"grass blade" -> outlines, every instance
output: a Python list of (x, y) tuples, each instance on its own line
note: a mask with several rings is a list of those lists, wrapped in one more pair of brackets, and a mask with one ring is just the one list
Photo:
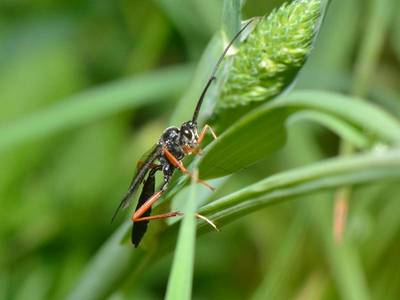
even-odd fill
[(280, 202), (292, 197), (307, 194), (326, 189), (330, 189), (347, 184), (355, 183), (362, 183), (390, 178), (400, 178), (400, 149), (395, 149), (379, 154), (371, 153), (327, 160), (308, 166), (280, 173), (265, 179), (236, 192), (221, 198), (203, 207), (200, 212), (208, 217), (212, 220), (218, 221), (219, 225), (232, 219), (273, 203)]
[(339, 135), (343, 139), (347, 141), (355, 146), (361, 149), (366, 148), (371, 145), (367, 137), (364, 136), (360, 131), (353, 127), (349, 124), (332, 115), (326, 114), (322, 112), (310, 111), (305, 110), (297, 113), (291, 118), (291, 121), (312, 121), (317, 123), (329, 129)]
[(130, 245), (121, 245), (120, 241), (132, 224), (127, 223), (122, 225), (114, 235), (110, 237), (108, 241), (103, 245), (88, 265), (85, 270), (82, 276), (78, 279), (77, 284), (67, 297), (67, 299), (74, 300), (89, 300), (102, 299), (109, 295), (113, 289), (123, 278), (126, 274), (132, 270), (132, 258), (137, 258), (136, 261), (140, 261), (144, 257), (142, 252), (135, 251), (135, 255), (132, 255), (134, 248)]
[(196, 225), (195, 215), (196, 209), (196, 183), (192, 182), (189, 196), (184, 211), (185, 214), (181, 223), (180, 227), (178, 240), (174, 255), (174, 258), (168, 283), (166, 297), (167, 300), (185, 300), (191, 299), (192, 283), (194, 264)]
[(290, 284), (290, 277), (295, 275), (300, 270), (300, 262), (299, 257), (301, 254), (302, 247), (304, 247), (305, 237), (304, 233), (307, 228), (307, 222), (304, 214), (299, 214), (292, 222), (286, 234), (281, 246), (277, 249), (274, 260), (266, 270), (264, 277), (251, 298), (253, 300), (276, 299), (285, 299), (289, 298), (287, 292), (288, 292), (287, 285)]
[(129, 79), (122, 80), (102, 86), (93, 89), (68, 98), (49, 108), (38, 112), (0, 127), (0, 151), (5, 148), (14, 146), (18, 144), (88, 123), (100, 118), (114, 114), (147, 103), (175, 95), (181, 91), (186, 86), (192, 70), (192, 66), (180, 66), (152, 72)]
[[(250, 165), (266, 157), (283, 146), (286, 140), (286, 121), (289, 116), (303, 110), (312, 110), (331, 115), (344, 121), (351, 127), (355, 127), (363, 131), (365, 138), (369, 138), (372, 142), (376, 140), (394, 144), (400, 140), (400, 123), (393, 117), (378, 107), (364, 101), (357, 101), (357, 98), (350, 97), (335, 93), (320, 91), (297, 91), (265, 105), (247, 114), (221, 135), (218, 140), (211, 144), (207, 152), (199, 162), (200, 178), (213, 178), (230, 174)], [(357, 139), (354, 143), (360, 143)]]

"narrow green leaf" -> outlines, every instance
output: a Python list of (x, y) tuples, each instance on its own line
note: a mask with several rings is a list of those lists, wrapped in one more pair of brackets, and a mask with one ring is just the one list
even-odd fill
[(314, 224), (313, 228), (320, 237), (327, 257), (331, 273), (341, 299), (347, 300), (370, 299), (366, 276), (363, 265), (361, 261), (358, 249), (354, 247), (352, 241), (346, 240), (339, 244), (334, 242), (332, 234), (332, 226), (331, 221), (332, 211), (330, 201), (332, 198), (329, 194), (322, 197), (311, 197), (310, 200), (314, 200), (319, 202), (314, 205), (309, 202), (305, 208), (310, 212), (310, 216)]
[(315, 44), (315, 49), (298, 77), (296, 81), (296, 87), (305, 88), (322, 88), (338, 90), (346, 90), (343, 88), (337, 88), (338, 84), (342, 85), (341, 81), (349, 86), (350, 80), (344, 76), (348, 69), (349, 63), (353, 58), (355, 45), (359, 42), (356, 37), (359, 33), (359, 16), (363, 14), (363, 10), (359, 9), (359, 0), (348, 0), (346, 1), (334, 1), (329, 4), (329, 8), (326, 12), (324, 21)]
[(308, 107), (331, 113), (342, 118), (348, 122), (364, 130), (369, 134), (376, 135), (376, 137), (384, 142), (391, 143), (397, 143), (400, 139), (400, 124), (398, 120), (374, 104), (368, 103), (359, 98), (351, 97), (336, 93), (320, 91), (298, 91), (282, 98), (282, 106)]
[(170, 300), (187, 300), (191, 299), (192, 285), (194, 262), (196, 228), (195, 211), (196, 213), (196, 182), (192, 182), (189, 196), (184, 211), (185, 214), (181, 223), (179, 233), (177, 245), (175, 250), (173, 263), (168, 283), (166, 296), (165, 299)]
[[(301, 203), (299, 203), (299, 208), (307, 217), (311, 222), (312, 226), (309, 228), (315, 233), (314, 236), (319, 237), (319, 248), (323, 249), (324, 257), (319, 258), (326, 260), (329, 267), (329, 276), (333, 281), (341, 299), (368, 299), (369, 292), (365, 276), (364, 267), (359, 258), (359, 252), (357, 248), (349, 239), (345, 238), (339, 246), (334, 240), (332, 234), (332, 191), (314, 193), (305, 197), (301, 197)], [(288, 146), (291, 155), (290, 162), (296, 165), (305, 165), (317, 160), (321, 160), (324, 156), (317, 144), (315, 137), (310, 131), (299, 128), (294, 128), (292, 137)], [(324, 295), (328, 287), (327, 285), (320, 294)], [(318, 300), (321, 296), (316, 298)]]
[(86, 267), (81, 277), (77, 279), (76, 285), (71, 291), (67, 298), (71, 300), (88, 300), (103, 299), (110, 295), (113, 290), (127, 275), (133, 273), (132, 264), (135, 264), (138, 268), (140, 264), (148, 255), (139, 249), (135, 251), (132, 245), (121, 245), (120, 241), (131, 226), (131, 222), (127, 222), (120, 227), (102, 246)]
[[(194, 108), (195, 107), (204, 88), (211, 75), (213, 68), (217, 63), (219, 58), (223, 52), (224, 48), (230, 40), (238, 31), (240, 27), (240, 9), (241, 5), (239, 0), (224, 1), (222, 13), (222, 31), (215, 33), (213, 37), (208, 44), (202, 55), (190, 84), (185, 93), (180, 100), (171, 119), (171, 124), (176, 125), (188, 120), (192, 116)], [(219, 88), (214, 85), (212, 85), (207, 93), (200, 113), (199, 120), (201, 121), (209, 118), (212, 112), (217, 96), (216, 90)]]
[(200, 213), (204, 214), (212, 220), (217, 222), (220, 225), (236, 217), (243, 215), (272, 203), (279, 202), (295, 196), (306, 194), (321, 190), (334, 188), (343, 185), (360, 183), (390, 178), (400, 178), (400, 149), (396, 149), (380, 153), (371, 153), (327, 160), (308, 166), (274, 175), (236, 192), (221, 198), (201, 208)]
[(296, 216), (285, 235), (285, 239), (276, 251), (275, 258), (266, 268), (264, 277), (251, 298), (253, 300), (276, 299), (288, 299), (288, 293), (287, 284), (290, 284), (290, 277), (297, 273), (296, 271), (299, 271), (301, 249), (304, 245), (305, 237), (304, 233), (307, 228), (306, 215), (302, 213)]
[(366, 95), (370, 88), (370, 84), (378, 64), (380, 55), (383, 51), (385, 39), (388, 33), (388, 29), (392, 18), (395, 6), (394, 2), (391, 0), (373, 0), (368, 3), (367, 7), (368, 11), (366, 20), (367, 20), (365, 28), (363, 29), (365, 33), (360, 42), (361, 43), (354, 68), (354, 80), (352, 90), (352, 95), (362, 96), (362, 97)]
[(228, 37), (232, 37), (240, 30), (241, 12), (241, 0), (232, 0), (228, 1), (224, 1), (223, 3), (222, 24), (222, 32)]
[(400, 60), (400, 15), (399, 10), (400, 12), (400, 8), (398, 5), (397, 7), (397, 13), (395, 13), (395, 20), (394, 18), (392, 33), (393, 47), (398, 60)]
[(321, 112), (304, 110), (296, 113), (290, 119), (291, 122), (302, 121), (306, 120), (311, 121), (318, 123), (323, 126), (338, 134), (341, 138), (347, 141), (355, 146), (360, 149), (367, 148), (370, 144), (367, 137), (364, 136), (360, 131), (349, 124), (332, 115)]
[[(171, 124), (176, 126), (189, 119), (192, 117), (195, 107), (205, 85), (209, 78), (213, 68), (222, 52), (222, 48), (221, 40), (219, 35), (215, 35), (208, 44), (197, 66), (192, 79), (184, 94), (179, 101), (177, 106), (175, 109), (170, 121)], [(208, 110), (209, 100), (207, 96), (200, 112), (200, 120)]]
[(152, 72), (129, 79), (122, 80), (89, 90), (75, 96), (72, 96), (49, 108), (37, 112), (23, 118), (1, 126), (0, 129), (0, 151), (5, 148), (71, 128), (86, 124), (100, 118), (114, 114), (153, 101), (158, 101), (170, 96), (174, 96), (182, 90), (186, 86), (192, 70), (192, 66), (180, 66)]
[[(320, 162), (309, 166), (296, 169), (277, 174), (255, 184), (221, 198), (207, 205), (200, 209), (200, 213), (207, 215), (211, 220), (216, 221), (221, 226), (267, 205), (279, 203), (303, 195), (311, 194), (321, 190), (332, 189), (348, 184), (360, 184), (373, 181), (395, 179), (400, 179), (400, 149), (394, 149), (383, 152), (371, 153), (346, 157), (341, 157)], [(210, 230), (208, 226), (201, 226), (202, 230), (200, 234)]]
[[(214, 142), (210, 146), (207, 152), (200, 161), (199, 165), (201, 178), (213, 178), (230, 174), (266, 157), (283, 146), (286, 138), (285, 123), (288, 117), (302, 110), (313, 110), (331, 115), (348, 123), (348, 129), (353, 127), (363, 130), (364, 138), (356, 137), (355, 143), (364, 143), (364, 139), (368, 137), (372, 142), (375, 138), (386, 143), (397, 143), (400, 139), (400, 123), (394, 118), (374, 105), (346, 96), (335, 93), (319, 91), (297, 91), (265, 105), (247, 114), (225, 132)], [(333, 129), (340, 129), (336, 125)]]
[[(220, 6), (218, 2), (211, 0), (196, 1), (176, 0), (155, 0), (154, 2), (161, 8), (178, 29), (186, 42), (186, 45), (192, 58), (196, 57), (201, 53), (202, 41), (215, 30), (218, 24), (218, 18), (220, 10)], [(203, 13), (204, 7), (208, 7), (208, 14)]]
[[(377, 217), (377, 221), (367, 241), (363, 245), (362, 251), (366, 258), (365, 260), (369, 270), (374, 270), (379, 267), (380, 259), (384, 256), (385, 250), (392, 245), (396, 245), (398, 239), (398, 235), (400, 231), (400, 219), (398, 216), (400, 209), (400, 201), (398, 201), (399, 189), (399, 183), (394, 183), (397, 187), (390, 189), (387, 188), (383, 191), (385, 196), (381, 197), (385, 199), (385, 205), (379, 213)], [(379, 243), (376, 242), (376, 237), (379, 236)]]

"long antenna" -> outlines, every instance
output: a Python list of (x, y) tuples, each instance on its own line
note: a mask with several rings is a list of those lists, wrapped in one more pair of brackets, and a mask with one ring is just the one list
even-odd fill
[(212, 74), (209, 79), (204, 88), (196, 106), (195, 110), (193, 115), (192, 122), (196, 122), (198, 117), (199, 112), (201, 107), (207, 91), (211, 84), (216, 78), (215, 75), (217, 71), (219, 66), (230, 48), (243, 31), (253, 22), (253, 19), (248, 22), (245, 25), (234, 37), (230, 42), (223, 52), (217, 63), (214, 67)]

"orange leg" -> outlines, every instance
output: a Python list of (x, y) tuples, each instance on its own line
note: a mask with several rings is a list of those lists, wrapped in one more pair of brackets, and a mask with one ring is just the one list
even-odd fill
[(191, 173), (183, 166), (182, 162), (177, 159), (168, 149), (164, 148), (164, 150), (163, 148), (164, 154), (171, 164), (180, 169), (181, 171), (189, 176), (197, 182), (202, 184), (209, 188), (209, 189), (214, 190), (214, 187), (213, 187), (206, 182), (194, 177), (192, 173)]
[(133, 221), (136, 222), (144, 221), (149, 220), (163, 219), (171, 217), (180, 216), (184, 215), (183, 214), (182, 212), (176, 211), (174, 212), (166, 213), (157, 215), (144, 217), (140, 217), (135, 219), (132, 218)]
[(197, 146), (193, 148), (189, 147), (191, 146), (185, 145), (181, 148), (183, 148), (184, 153), (188, 155), (191, 154), (197, 155), (197, 154), (201, 155), (202, 153), (202, 151), (199, 146)]
[(194, 149), (187, 145), (183, 145), (183, 147), (182, 147), (184, 152), (185, 152), (186, 155), (191, 154)]
[(177, 216), (182, 215), (182, 213), (180, 212), (174, 212), (163, 214), (151, 216), (141, 217), (157, 200), (161, 195), (163, 191), (164, 190), (161, 190), (149, 198), (140, 208), (136, 210), (131, 219), (132, 219), (133, 222), (138, 222), (142, 221), (160, 219)]
[(217, 139), (217, 135), (216, 134), (212, 128), (212, 127), (207, 124), (206, 124), (201, 131), (199, 136), (198, 143), (199, 144), (201, 143), (204, 138), (205, 135), (207, 130), (209, 130), (214, 139)]
[(150, 220), (161, 219), (177, 216), (183, 215), (182, 213), (177, 211), (158, 215), (141, 217), (143, 214), (150, 209), (150, 208), (158, 199), (161, 195), (163, 193), (164, 189), (162, 189), (156, 193), (149, 198), (145, 203), (136, 210), (132, 216), (131, 220), (134, 222), (146, 221)]
[[(148, 221), (152, 220), (169, 218), (170, 217), (181, 216), (184, 214), (181, 212), (177, 211), (151, 216), (142, 217), (142, 216), (158, 199), (161, 195), (163, 191), (163, 189), (152, 196), (137, 210), (135, 212), (131, 218), (133, 222)], [(204, 216), (200, 215), (201, 214), (196, 214), (196, 217), (205, 221), (206, 222), (216, 230), (219, 231), (215, 224), (210, 220)]]
[(207, 131), (208, 129), (215, 140), (216, 138), (217, 140), (217, 136), (216, 134), (212, 128), (212, 127), (207, 124), (206, 124), (201, 131), (197, 142), (198, 146), (193, 149), (191, 149), (191, 153), (196, 154), (201, 154), (202, 151), (200, 147), (200, 144), (204, 138)]
[(135, 222), (140, 219), (141, 216), (154, 204), (161, 195), (163, 191), (159, 191), (149, 198), (140, 208), (135, 211), (131, 219)]
[(193, 154), (195, 155), (200, 154), (200, 155), (202, 154), (202, 150), (199, 145), (201, 143), (205, 136), (207, 130), (209, 130), (211, 133), (214, 139), (217, 139), (217, 136), (212, 128), (212, 127), (207, 124), (206, 124), (201, 131), (197, 142), (198, 146), (192, 148), (187, 145), (184, 145), (183, 147), (183, 151), (187, 154)]
[[(157, 215), (144, 217), (140, 217), (132, 221), (135, 221), (133, 222), (147, 221), (161, 219), (163, 219), (178, 216), (183, 216), (183, 213), (178, 211), (176, 211), (174, 212), (166, 213)], [(208, 223), (211, 226), (217, 231), (219, 231), (219, 230), (215, 224), (210, 220), (204, 216), (196, 213), (195, 217), (196, 216), (199, 219), (201, 219)]]

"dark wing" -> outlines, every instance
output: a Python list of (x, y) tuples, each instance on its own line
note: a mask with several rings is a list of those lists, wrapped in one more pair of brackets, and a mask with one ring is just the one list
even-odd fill
[(114, 220), (121, 208), (126, 209), (129, 205), (134, 193), (142, 182), (147, 173), (151, 168), (154, 161), (159, 157), (162, 152), (162, 146), (157, 144), (156, 144), (143, 163), (137, 171), (132, 180), (129, 188), (127, 192), (114, 213), (111, 222)]
[[(151, 172), (147, 178), (144, 183), (143, 188), (138, 201), (135, 211), (136, 211), (154, 194), (155, 190), (155, 172)], [(136, 249), (144, 235), (147, 230), (148, 222), (150, 221), (141, 221), (139, 222), (134, 222), (132, 232), (131, 239)], [(151, 206), (150, 208), (140, 217), (145, 217), (151, 215)]]

